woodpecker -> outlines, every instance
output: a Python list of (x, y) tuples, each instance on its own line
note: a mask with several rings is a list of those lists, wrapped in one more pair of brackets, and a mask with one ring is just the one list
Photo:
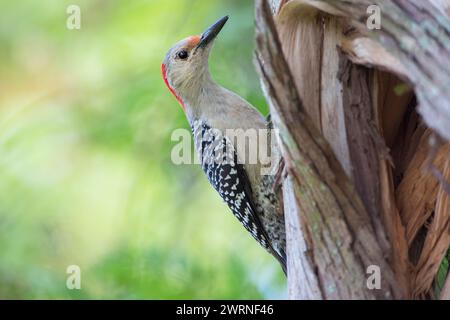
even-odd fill
[[(260, 244), (279, 261), (286, 275), (285, 232), (284, 217), (280, 199), (275, 187), (275, 174), (263, 174), (262, 170), (264, 166), (260, 154), (270, 154), (272, 163), (279, 163), (281, 158), (277, 143), (271, 134), (269, 121), (256, 109), (241, 97), (216, 83), (210, 73), (208, 63), (210, 53), (215, 39), (227, 21), (229, 16), (225, 16), (212, 25), (203, 34), (191, 36), (175, 44), (167, 53), (162, 65), (163, 78), (168, 88), (182, 106), (191, 127), (195, 145), (202, 167), (209, 181), (241, 223)], [(257, 143), (257, 154), (256, 161), (249, 161), (255, 149), (238, 142), (243, 140), (236, 139), (236, 133), (247, 133), (249, 129), (265, 133), (268, 139), (250, 139), (249, 143)]]

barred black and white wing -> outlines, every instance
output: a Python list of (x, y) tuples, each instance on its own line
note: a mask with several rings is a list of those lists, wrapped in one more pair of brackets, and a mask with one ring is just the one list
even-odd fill
[(279, 260), (285, 270), (286, 258), (281, 256), (274, 249), (271, 244), (270, 240), (257, 214), (250, 183), (243, 165), (239, 163), (235, 149), (231, 141), (219, 131), (210, 127), (205, 123), (198, 121), (193, 123), (193, 133), (196, 146), (203, 169), (206, 174), (209, 181), (222, 198), (227, 204), (235, 216), (259, 243)]

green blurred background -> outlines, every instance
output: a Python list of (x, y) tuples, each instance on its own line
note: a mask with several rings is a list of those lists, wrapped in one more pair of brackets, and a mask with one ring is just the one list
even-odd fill
[[(174, 165), (170, 160), (173, 129), (188, 127), (184, 114), (163, 83), (160, 70), (163, 57), (172, 44), (192, 34), (198, 34), (222, 15), (229, 14), (231, 18), (216, 43), (210, 62), (212, 74), (218, 82), (239, 94), (266, 113), (267, 109), (253, 65), (254, 35), (253, 1), (171, 0), (99, 1), (24, 0), (16, 1), (0, 0), (0, 298), (81, 298), (196, 299), (285, 298), (285, 281), (277, 262), (258, 245), (237, 221), (209, 184), (198, 165)], [(66, 285), (66, 267), (74, 264), (81, 267), (81, 290), (67, 290)], [(70, 3), (81, 7), (81, 30), (66, 29), (67, 7)]]

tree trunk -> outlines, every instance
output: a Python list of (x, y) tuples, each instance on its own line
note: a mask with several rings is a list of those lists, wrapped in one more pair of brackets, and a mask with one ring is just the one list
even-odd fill
[[(337, 0), (322, 1), (304, 0), (278, 1), (256, 0), (256, 28), (257, 50), (255, 59), (275, 127), (278, 131), (288, 174), (283, 185), (288, 247), (288, 279), (289, 297), (295, 299), (381, 299), (431, 297), (436, 284), (435, 277), (450, 245), (450, 203), (448, 199), (450, 171), (448, 146), (445, 140), (450, 140), (450, 78), (450, 25), (444, 0), (422, 1), (418, 4), (413, 1)], [(371, 31), (366, 28), (367, 8), (374, 3), (381, 9), (381, 30)], [(429, 180), (427, 189), (419, 195), (412, 185), (420, 186)], [(423, 209), (418, 211), (408, 203), (407, 198)], [(423, 118), (425, 126), (417, 115), (416, 109)], [(382, 284), (377, 286), (377, 276)], [(430, 146), (430, 138), (436, 143)]]

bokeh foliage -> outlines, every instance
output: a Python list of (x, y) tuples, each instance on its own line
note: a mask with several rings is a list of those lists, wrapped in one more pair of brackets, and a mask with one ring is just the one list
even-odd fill
[[(63, 1), (59, 0), (0, 1), (0, 298), (147, 298), (151, 299), (174, 298), (280, 298), (285, 296), (284, 280), (277, 263), (247, 234), (209, 185), (198, 165), (175, 166), (171, 161), (171, 132), (177, 128), (188, 128), (184, 114), (164, 85), (160, 75), (161, 62), (168, 48), (177, 41), (192, 34), (197, 34), (222, 15), (229, 14), (231, 18), (216, 44), (210, 63), (213, 75), (218, 82), (243, 96), (263, 112), (267, 110), (253, 65), (253, 2), (249, 0), (218, 1), (204, 0), (136, 0), (132, 1), (106, 0)], [(82, 290), (68, 290), (65, 285), (67, 265), (78, 264), (82, 271)], [(70, 3), (81, 6), (81, 30), (68, 30), (66, 8)]]

